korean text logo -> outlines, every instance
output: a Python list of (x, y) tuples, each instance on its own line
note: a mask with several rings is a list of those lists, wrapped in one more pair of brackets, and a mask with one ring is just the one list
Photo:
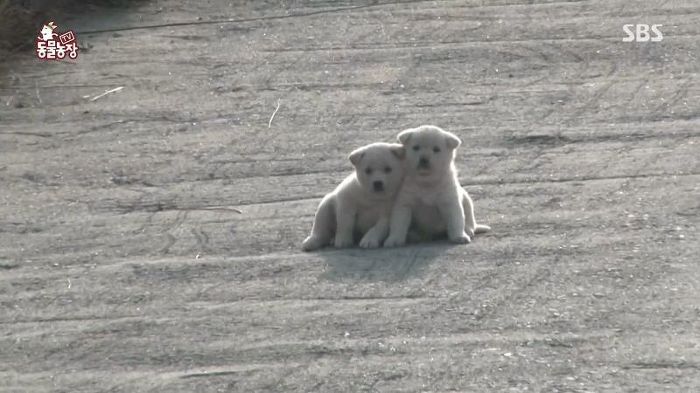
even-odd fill
[(37, 57), (42, 60), (62, 60), (67, 57), (71, 59), (77, 59), (79, 48), (75, 34), (72, 30), (62, 33), (58, 30), (58, 26), (52, 21), (43, 25), (35, 41), (36, 47), (35, 49)]

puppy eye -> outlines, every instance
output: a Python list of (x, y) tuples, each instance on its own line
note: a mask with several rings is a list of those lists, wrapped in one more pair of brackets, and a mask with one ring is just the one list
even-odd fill
[(413, 148), (414, 151), (418, 151), (420, 148), (420, 146), (418, 145), (414, 145)]
[(373, 171), (371, 167), (370, 169), (369, 167), (365, 169), (365, 173), (368, 175), (371, 175)]
[(387, 167), (384, 168), (384, 172), (388, 174), (389, 173), (391, 173), (392, 169), (392, 168), (387, 166)]
[(438, 153), (442, 150), (438, 147), (436, 145), (433, 149), (433, 151), (436, 153)]

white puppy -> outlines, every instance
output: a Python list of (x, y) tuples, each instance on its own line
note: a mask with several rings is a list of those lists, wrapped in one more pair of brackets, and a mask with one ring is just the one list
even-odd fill
[(398, 135), (398, 139), (406, 149), (405, 170), (405, 178), (391, 213), (389, 237), (384, 242), (385, 247), (399, 246), (405, 244), (409, 228), (412, 222), (414, 231), (421, 238), (433, 238), (445, 233), (450, 241), (456, 243), (469, 243), (474, 234), (491, 230), (488, 226), (476, 224), (472, 201), (467, 192), (460, 186), (454, 164), (455, 150), (462, 143), (458, 137), (435, 126), (424, 125), (417, 128), (405, 130)]
[(389, 219), (392, 205), (403, 178), (403, 167), (404, 147), (399, 144), (375, 143), (355, 150), (349, 155), (349, 159), (355, 168), (355, 172), (347, 177), (335, 190), (324, 197), (317, 210), (311, 232), (302, 245), (303, 251), (311, 251), (330, 244), (333, 238), (334, 247), (348, 247), (354, 244), (356, 235), (361, 238), (359, 245), (364, 248), (375, 248), (380, 246), (389, 233)]

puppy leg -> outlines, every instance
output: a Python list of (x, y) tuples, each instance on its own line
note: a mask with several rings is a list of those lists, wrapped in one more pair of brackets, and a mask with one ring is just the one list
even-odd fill
[(440, 205), (438, 207), (442, 216), (446, 223), (448, 239), (453, 243), (462, 244), (469, 243), (471, 240), (470, 236), (465, 232), (465, 218), (463, 205), (458, 197), (457, 199)]
[(476, 233), (474, 234), (480, 234), (487, 233), (491, 231), (491, 227), (487, 225), (481, 224), (477, 224), (474, 232)]
[(384, 247), (393, 247), (405, 245), (408, 230), (410, 225), (412, 212), (410, 207), (396, 203), (391, 214), (389, 235), (384, 243)]
[(463, 206), (465, 214), (465, 231), (472, 239), (475, 234), (482, 234), (491, 231), (491, 227), (481, 224), (477, 224), (475, 219), (473, 202), (466, 190), (463, 190), (462, 198)]
[(466, 190), (461, 189), (461, 195), (462, 205), (464, 213), (465, 219), (465, 231), (469, 237), (473, 238), (476, 230), (477, 225), (475, 220), (473, 202)]
[(334, 206), (332, 198), (327, 195), (321, 202), (316, 212), (314, 222), (311, 230), (311, 234), (302, 242), (302, 251), (310, 251), (315, 250), (329, 244), (335, 229), (335, 217)]
[(486, 233), (491, 232), (491, 227), (487, 225), (481, 224), (476, 224), (476, 228), (474, 230), (474, 234)]
[(389, 232), (389, 217), (383, 215), (378, 221), (362, 238), (359, 244), (361, 248), (376, 248), (380, 246), (382, 241), (386, 238)]
[(342, 248), (351, 247), (354, 242), (353, 235), (355, 223), (356, 209), (348, 204), (341, 201), (338, 202), (336, 210), (337, 224), (334, 244), (336, 248)]

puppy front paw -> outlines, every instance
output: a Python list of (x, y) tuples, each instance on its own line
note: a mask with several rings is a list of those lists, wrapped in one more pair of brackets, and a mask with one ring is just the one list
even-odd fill
[(353, 244), (353, 240), (352, 236), (348, 237), (346, 237), (336, 236), (335, 240), (334, 241), (334, 246), (337, 248), (347, 248), (352, 246)]
[(450, 242), (458, 244), (466, 244), (471, 242), (471, 237), (464, 232), (460, 235), (456, 236), (450, 236), (449, 239)]
[(475, 229), (473, 228), (467, 228), (469, 227), (465, 228), (465, 231), (468, 237), (473, 238), (474, 238), (475, 233)]
[(317, 237), (309, 236), (303, 241), (302, 246), (302, 250), (305, 251), (312, 251), (320, 248), (323, 246), (322, 241), (323, 240)]
[(395, 236), (390, 236), (385, 240), (384, 245), (384, 247), (397, 247), (405, 245), (406, 242), (406, 238), (402, 239)]
[(359, 244), (360, 247), (365, 248), (376, 248), (380, 246), (381, 244), (381, 239), (379, 239), (376, 235), (371, 232), (369, 232), (364, 235)]

